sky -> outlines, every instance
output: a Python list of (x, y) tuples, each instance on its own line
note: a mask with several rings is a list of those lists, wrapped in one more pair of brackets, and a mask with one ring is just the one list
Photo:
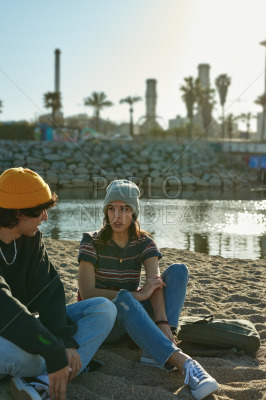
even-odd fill
[[(89, 116), (93, 115), (93, 109), (84, 106), (84, 99), (94, 91), (103, 91), (115, 105), (102, 111), (101, 117), (117, 122), (127, 122), (129, 118), (128, 105), (118, 103), (123, 97), (139, 95), (143, 100), (134, 106), (134, 118), (137, 123), (146, 113), (145, 101), (146, 79), (157, 79), (157, 114), (162, 127), (167, 128), (169, 119), (186, 115), (186, 109), (181, 97), (180, 87), (187, 76), (198, 77), (198, 64), (210, 64), (210, 84), (215, 87), (215, 78), (222, 73), (231, 77), (226, 106), (226, 113), (238, 114), (249, 112), (256, 114), (260, 109), (253, 101), (265, 91), (265, 48), (258, 43), (266, 39), (266, 0), (75, 0), (8, 0), (0, 2), (0, 99), (3, 103), (0, 121), (20, 120), (25, 119), (32, 122), (41, 114), (46, 113), (43, 104), (43, 94), (54, 89), (54, 52), (58, 47), (61, 51), (60, 82), (64, 115), (68, 116), (86, 112)], [(221, 113), (218, 94), (214, 114), (217, 118)]]

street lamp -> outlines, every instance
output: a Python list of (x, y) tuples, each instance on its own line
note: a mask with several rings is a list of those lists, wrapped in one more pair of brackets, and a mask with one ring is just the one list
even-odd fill
[[(266, 51), (265, 53), (265, 94), (266, 92)], [(265, 46), (266, 49), (266, 39), (265, 41), (260, 42), (260, 46), (261, 45)]]
[[(262, 141), (265, 134), (265, 130), (266, 114), (266, 105), (263, 105), (263, 109), (262, 122)], [(265, 83), (264, 92), (264, 96), (266, 96), (266, 51), (265, 52)], [(265, 47), (265, 51), (266, 49), (266, 40), (265, 40), (261, 42), (260, 41), (260, 45), (263, 45)]]

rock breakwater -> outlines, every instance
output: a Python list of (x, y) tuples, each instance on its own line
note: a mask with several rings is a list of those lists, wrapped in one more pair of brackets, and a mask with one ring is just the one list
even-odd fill
[(178, 144), (175, 140), (155, 141), (147, 139), (135, 139), (131, 141), (103, 141), (89, 140), (83, 143), (61, 142), (14, 141), (0, 140), (0, 173), (8, 168), (21, 166), (36, 170), (53, 188), (91, 188), (95, 185), (107, 185), (111, 180), (124, 178), (131, 179), (141, 186), (149, 185), (155, 188), (162, 188), (166, 187), (176, 190), (183, 188), (198, 189), (205, 188), (222, 188), (226, 189), (241, 188), (250, 188), (256, 186), (258, 182), (257, 172), (248, 168), (243, 158), (237, 158), (232, 154), (219, 151), (207, 143), (199, 142), (190, 147), (184, 144)]

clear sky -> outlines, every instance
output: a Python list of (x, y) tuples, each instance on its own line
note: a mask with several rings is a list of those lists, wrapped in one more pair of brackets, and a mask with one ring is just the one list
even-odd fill
[[(58, 47), (61, 51), (61, 78), (60, 85), (63, 102), (63, 111), (65, 116), (84, 112), (83, 99), (95, 91), (104, 91), (115, 105), (103, 111), (101, 115), (117, 122), (128, 121), (128, 106), (119, 104), (120, 99), (130, 95), (142, 96), (143, 101), (135, 105), (135, 121), (145, 114), (145, 101), (146, 79), (153, 78), (157, 80), (157, 114), (162, 117), (161, 122), (166, 128), (169, 120), (178, 114), (185, 116), (186, 112), (179, 89), (185, 76), (197, 77), (198, 71), (197, 66), (201, 63), (207, 63), (211, 65), (210, 76), (212, 87), (217, 76), (224, 73), (230, 76), (232, 80), (227, 99), (228, 112), (236, 114), (249, 111), (256, 113), (261, 109), (253, 103), (256, 97), (264, 92), (265, 48), (258, 43), (266, 39), (266, 0), (55, 0), (1, 0), (0, 5), (0, 98), (4, 105), (0, 120), (4, 121), (26, 119), (32, 121), (40, 114), (46, 112), (43, 107), (43, 93), (54, 90), (54, 50)], [(216, 116), (220, 113), (219, 101), (217, 97)], [(92, 115), (93, 110), (87, 107), (85, 111)]]

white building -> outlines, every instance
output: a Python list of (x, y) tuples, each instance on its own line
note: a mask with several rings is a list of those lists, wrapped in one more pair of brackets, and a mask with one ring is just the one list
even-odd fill
[(182, 127), (189, 123), (189, 119), (186, 117), (182, 117), (179, 115), (177, 115), (176, 118), (172, 119), (169, 120), (169, 129)]

